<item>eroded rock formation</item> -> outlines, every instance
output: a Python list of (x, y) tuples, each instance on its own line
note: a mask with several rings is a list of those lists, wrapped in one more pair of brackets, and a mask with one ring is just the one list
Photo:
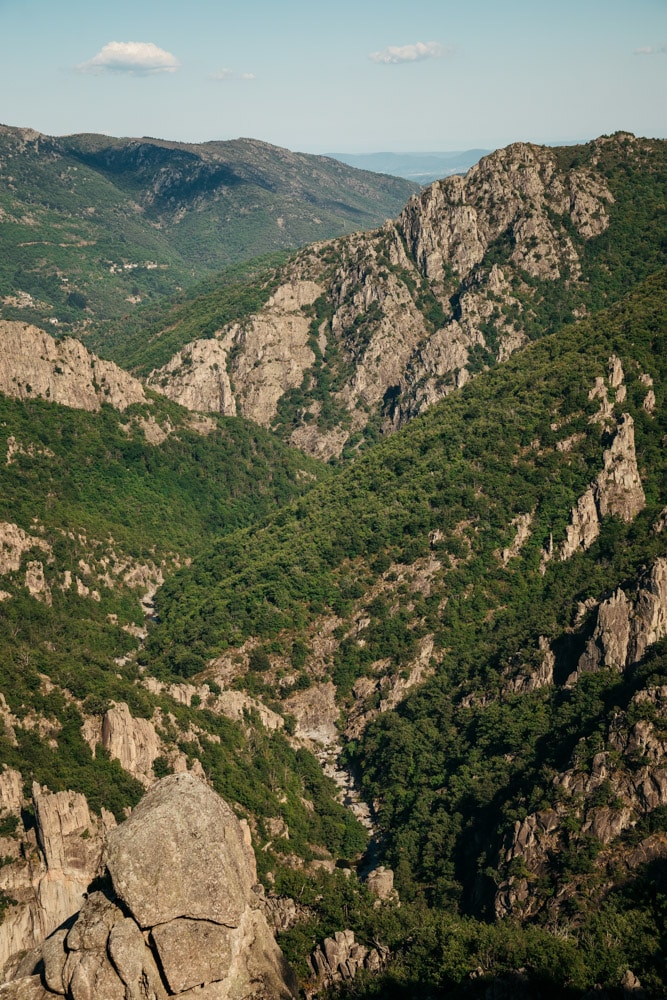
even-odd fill
[(311, 972), (321, 985), (328, 986), (338, 982), (354, 979), (358, 971), (365, 969), (372, 972), (379, 972), (387, 962), (388, 951), (380, 946), (371, 948), (356, 941), (353, 930), (337, 931), (332, 938), (326, 938), (322, 944), (316, 948), (310, 959)]
[(258, 313), (218, 330), (213, 341), (196, 340), (150, 377), (150, 386), (193, 409), (240, 413), (269, 427), (277, 416), (278, 402), (295, 389), (301, 400), (284, 430), (291, 443), (323, 459), (340, 453), (351, 436), (364, 429), (373, 413), (389, 433), (468, 380), (483, 358), (504, 360), (527, 341), (523, 318), (531, 315), (535, 286), (542, 282), (577, 281), (582, 272), (577, 245), (601, 234), (609, 224), (609, 205), (614, 201), (604, 176), (595, 166), (562, 169), (553, 150), (519, 142), (482, 159), (465, 177), (448, 177), (412, 198), (397, 220), (370, 234), (356, 234), (331, 244), (316, 244), (302, 253), (283, 271), (284, 283)]
[(42, 330), (22, 322), (0, 321), (0, 391), (14, 398), (25, 399), (41, 398), (77, 409), (97, 412), (104, 402), (123, 412), (130, 404), (147, 402), (144, 391), (140, 382), (111, 362), (103, 360), (90, 353), (79, 341), (69, 337), (57, 341)]
[(206, 784), (188, 773), (168, 776), (153, 786), (125, 823), (108, 833), (105, 858), (110, 881), (106, 889), (90, 892), (76, 918), (55, 931), (42, 945), (43, 976), (24, 977), (5, 985), (2, 995), (11, 1000), (27, 997), (45, 998), (57, 995), (76, 1000), (162, 1000), (170, 995), (204, 1000), (243, 1000), (255, 997), (289, 1000), (296, 995), (296, 982), (268, 926), (253, 886), (256, 881), (254, 857), (241, 825), (227, 805)]
[[(586, 766), (586, 739), (574, 751), (571, 768), (553, 777), (553, 805), (516, 821), (505, 842), (502, 861), (511, 873), (496, 894), (496, 912), (499, 917), (518, 912), (529, 916), (544, 903), (534, 889), (537, 879), (550, 875), (553, 859), (560, 857), (574, 823), (581, 836), (601, 845), (611, 845), (618, 836), (654, 810), (667, 805), (667, 750), (663, 723), (667, 698), (667, 687), (651, 686), (636, 691), (626, 712), (618, 713), (607, 731), (604, 748), (594, 755), (590, 766)], [(620, 588), (604, 601), (581, 608), (583, 613), (589, 612), (592, 620), (582, 626), (589, 631), (583, 650), (565, 685), (575, 685), (583, 673), (603, 669), (629, 671), (642, 659), (650, 645), (667, 636), (667, 558), (661, 556), (638, 580), (635, 591), (629, 594)], [(651, 857), (667, 857), (667, 846), (661, 834), (651, 842)], [(545, 650), (550, 662), (551, 684), (556, 659), (548, 643)], [(532, 689), (527, 678), (521, 687), (511, 681), (509, 691)], [(637, 865), (647, 859), (639, 852)], [(552, 906), (559, 906), (557, 894)]]
[[(7, 838), (2, 841), (3, 857), (13, 857), (13, 863), (0, 869), (0, 889), (14, 901), (5, 914), (0, 929), (0, 968), (12, 972), (16, 956), (34, 948), (57, 927), (80, 909), (88, 886), (100, 869), (105, 833), (115, 825), (114, 816), (103, 809), (100, 819), (91, 813), (84, 795), (67, 791), (53, 793), (33, 784), (32, 799), (35, 815), (35, 828), (23, 832), (21, 841)], [(23, 807), (22, 780), (18, 772), (6, 771), (2, 777), (2, 816), (15, 816), (18, 828), (22, 829), (21, 812)]]

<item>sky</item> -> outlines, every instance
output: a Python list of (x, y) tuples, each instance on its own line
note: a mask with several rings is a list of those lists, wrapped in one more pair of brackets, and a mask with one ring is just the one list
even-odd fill
[(620, 129), (651, 137), (667, 137), (667, 0), (336, 0), (242, 0), (116, 0), (97, 3), (81, 0), (0, 0), (0, 122), (56, 135), (88, 131), (120, 136), (149, 136), (191, 142), (247, 136), (305, 152), (442, 151), (496, 147), (515, 141), (550, 142), (585, 140)]

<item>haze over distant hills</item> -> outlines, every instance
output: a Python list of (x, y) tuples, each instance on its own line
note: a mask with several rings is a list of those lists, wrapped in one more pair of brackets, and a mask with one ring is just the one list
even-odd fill
[(452, 174), (464, 173), (483, 156), (492, 151), (488, 149), (470, 149), (463, 151), (439, 152), (408, 152), (402, 153), (384, 152), (360, 154), (332, 153), (332, 157), (348, 165), (358, 169), (377, 172), (404, 178), (424, 186)]

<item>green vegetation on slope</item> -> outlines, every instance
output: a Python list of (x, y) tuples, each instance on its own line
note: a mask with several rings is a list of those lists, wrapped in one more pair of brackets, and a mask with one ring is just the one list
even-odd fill
[[(318, 623), (333, 613), (341, 619), (328, 669), (345, 706), (359, 677), (408, 674), (424, 639), (433, 638), (432, 676), (395, 710), (381, 714), (345, 752), (369, 799), (377, 804), (381, 859), (394, 868), (403, 906), (369, 913), (364, 890), (350, 879), (345, 923), (369, 942), (375, 937), (391, 945), (395, 956), (387, 978), (367, 985), (367, 994), (483, 996), (494, 978), (522, 996), (580, 996), (597, 983), (613, 989), (631, 967), (653, 996), (665, 988), (663, 921), (667, 896), (664, 858), (624, 869), (626, 842), (613, 842), (608, 852), (580, 827), (574, 800), (549, 870), (529, 890), (539, 905), (531, 920), (493, 921), (493, 898), (499, 882), (526, 874), (501, 862), (502, 848), (515, 823), (533, 812), (555, 807), (554, 776), (570, 767), (589, 776), (597, 753), (609, 752), (616, 768), (639, 766), (619, 757), (612, 735), (639, 718), (634, 694), (667, 684), (664, 641), (627, 677), (610, 670), (584, 676), (571, 690), (556, 685), (518, 695), (510, 683), (517, 673), (540, 665), (539, 636), (556, 641), (565, 677), (582, 649), (571, 636), (576, 609), (589, 599), (602, 600), (620, 585), (633, 589), (642, 571), (665, 552), (665, 536), (653, 528), (666, 500), (664, 388), (667, 272), (662, 271), (606, 313), (546, 339), (465, 387), (257, 529), (230, 535), (167, 583), (158, 596), (159, 621), (150, 640), (152, 669), (174, 670), (173, 655), (183, 643), (207, 656), (258, 635), (268, 649), (309, 642)], [(611, 353), (622, 359), (628, 396), (613, 411), (632, 414), (646, 508), (630, 523), (608, 517), (595, 544), (564, 562), (553, 560), (539, 572), (545, 544), (562, 542), (571, 509), (600, 469), (613, 432), (590, 420), (600, 404), (588, 396), (596, 378), (607, 377)], [(331, 924), (335, 890), (330, 885), (314, 900), (315, 922), (287, 933), (282, 943), (297, 964)], [(531, 533), (519, 554), (504, 564), (499, 554), (515, 537), (514, 517), (532, 513)], [(624, 837), (665, 834), (664, 810), (657, 809)], [(592, 806), (617, 808), (611, 786), (602, 784)], [(646, 376), (652, 377), (658, 407), (646, 410)]]
[(0, 126), (0, 215), (2, 226), (0, 264), (1, 316), (44, 324), (51, 317), (68, 330), (84, 331), (92, 319), (108, 320), (128, 313), (138, 301), (151, 301), (237, 263), (378, 224), (397, 212), (416, 188), (407, 181), (354, 170), (332, 159), (294, 153), (251, 140), (193, 146), (150, 139), (135, 140), (89, 135), (54, 138)]
[(146, 376), (154, 369), (167, 363), (178, 350), (195, 339), (212, 338), (224, 325), (261, 309), (279, 282), (279, 268), (286, 258), (286, 254), (277, 254), (231, 268), (196, 285), (187, 291), (154, 304), (138, 307), (134, 313), (115, 322), (99, 323), (85, 337), (86, 343), (92, 350), (141, 376)]
[[(214, 653), (253, 635), (273, 637), (285, 628), (303, 628), (326, 608), (342, 616), (392, 562), (410, 564), (434, 551), (448, 569), (441, 574), (449, 599), (444, 615), (445, 625), (500, 605), (513, 574), (508, 570), (487, 575), (496, 550), (509, 542), (513, 517), (536, 509), (533, 533), (523, 558), (535, 573), (543, 544), (551, 532), (562, 538), (571, 507), (601, 466), (602, 442), (588, 421), (598, 405), (587, 398), (596, 376), (605, 371), (611, 352), (634, 359), (628, 373), (629, 410), (635, 417), (637, 442), (648, 451), (643, 462), (650, 512), (660, 500), (661, 465), (656, 422), (641, 406), (646, 390), (639, 379), (640, 369), (657, 377), (661, 365), (664, 271), (610, 314), (546, 339), (448, 398), (420, 418), (259, 529), (233, 534), (199, 560), (193, 570), (175, 576), (159, 595), (160, 628), (155, 633), (156, 650), (181, 635)], [(425, 627), (442, 627), (437, 597), (429, 601), (424, 616)], [(564, 459), (555, 446), (557, 440), (579, 434), (582, 438)], [(485, 581), (471, 604), (467, 596), (468, 585)], [(437, 530), (438, 541), (428, 539)]]
[[(321, 465), (293, 449), (287, 449), (261, 428), (239, 418), (212, 418), (211, 431), (205, 435), (189, 428), (184, 410), (156, 396), (151, 406), (133, 406), (122, 414), (105, 405), (97, 415), (40, 401), (18, 402), (0, 396), (0, 421), (5, 439), (12, 437), (27, 451), (32, 444), (34, 454), (18, 453), (1, 470), (0, 518), (30, 530), (34, 518), (50, 532), (62, 527), (103, 539), (110, 534), (133, 556), (176, 549), (189, 556), (202, 547), (204, 540), (261, 519), (295, 495), (305, 492), (315, 478), (323, 474)], [(165, 426), (170, 420), (175, 429), (160, 445), (149, 444), (136, 420), (151, 417)]]
[[(122, 414), (106, 406), (92, 414), (40, 401), (20, 402), (0, 396), (0, 424), (9, 453), (1, 468), (0, 528), (3, 536), (3, 560), (11, 560), (13, 537), (7, 526), (15, 525), (34, 542), (19, 554), (18, 567), (4, 566), (0, 612), (0, 688), (16, 721), (13, 735), (3, 726), (1, 761), (20, 770), (29, 788), (33, 778), (54, 790), (69, 788), (86, 793), (92, 808), (108, 807), (121, 816), (124, 807), (137, 801), (142, 787), (100, 751), (94, 757), (80, 732), (83, 714), (102, 715), (112, 701), (127, 703), (134, 716), (151, 717), (160, 700), (141, 687), (141, 655), (134, 625), (145, 617), (138, 601), (150, 584), (196, 554), (212, 538), (264, 518), (294, 496), (304, 493), (325, 470), (298, 452), (287, 449), (261, 429), (240, 419), (211, 420), (207, 435), (188, 428), (189, 414), (157, 397), (149, 406), (134, 406)], [(239, 726), (228, 723), (225, 770), (214, 744), (208, 749), (213, 763), (242, 789), (259, 787), (247, 775), (257, 756)], [(179, 709), (167, 698), (164, 710), (178, 715), (186, 732), (191, 715), (218, 737), (226, 722), (216, 719), (201, 721), (201, 712)], [(173, 431), (159, 446), (147, 443), (139, 421), (150, 416)], [(41, 567), (45, 585), (35, 599), (27, 593), (26, 575), (31, 566)], [(46, 730), (29, 723), (36, 716), (46, 720)], [(274, 755), (267, 742), (256, 759)], [(171, 746), (183, 739), (176, 731)]]

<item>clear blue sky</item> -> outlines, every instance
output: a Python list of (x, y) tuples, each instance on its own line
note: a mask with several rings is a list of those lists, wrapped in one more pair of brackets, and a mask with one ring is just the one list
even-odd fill
[(545, 141), (584, 139), (621, 129), (649, 136), (667, 136), (667, 0), (336, 0), (250, 0), (233, 4), (220, 0), (121, 0), (97, 4), (82, 0), (0, 0), (0, 122), (56, 134), (89, 131), (195, 141), (250, 136), (294, 149), (324, 152), (415, 151), (493, 148), (516, 140)]

